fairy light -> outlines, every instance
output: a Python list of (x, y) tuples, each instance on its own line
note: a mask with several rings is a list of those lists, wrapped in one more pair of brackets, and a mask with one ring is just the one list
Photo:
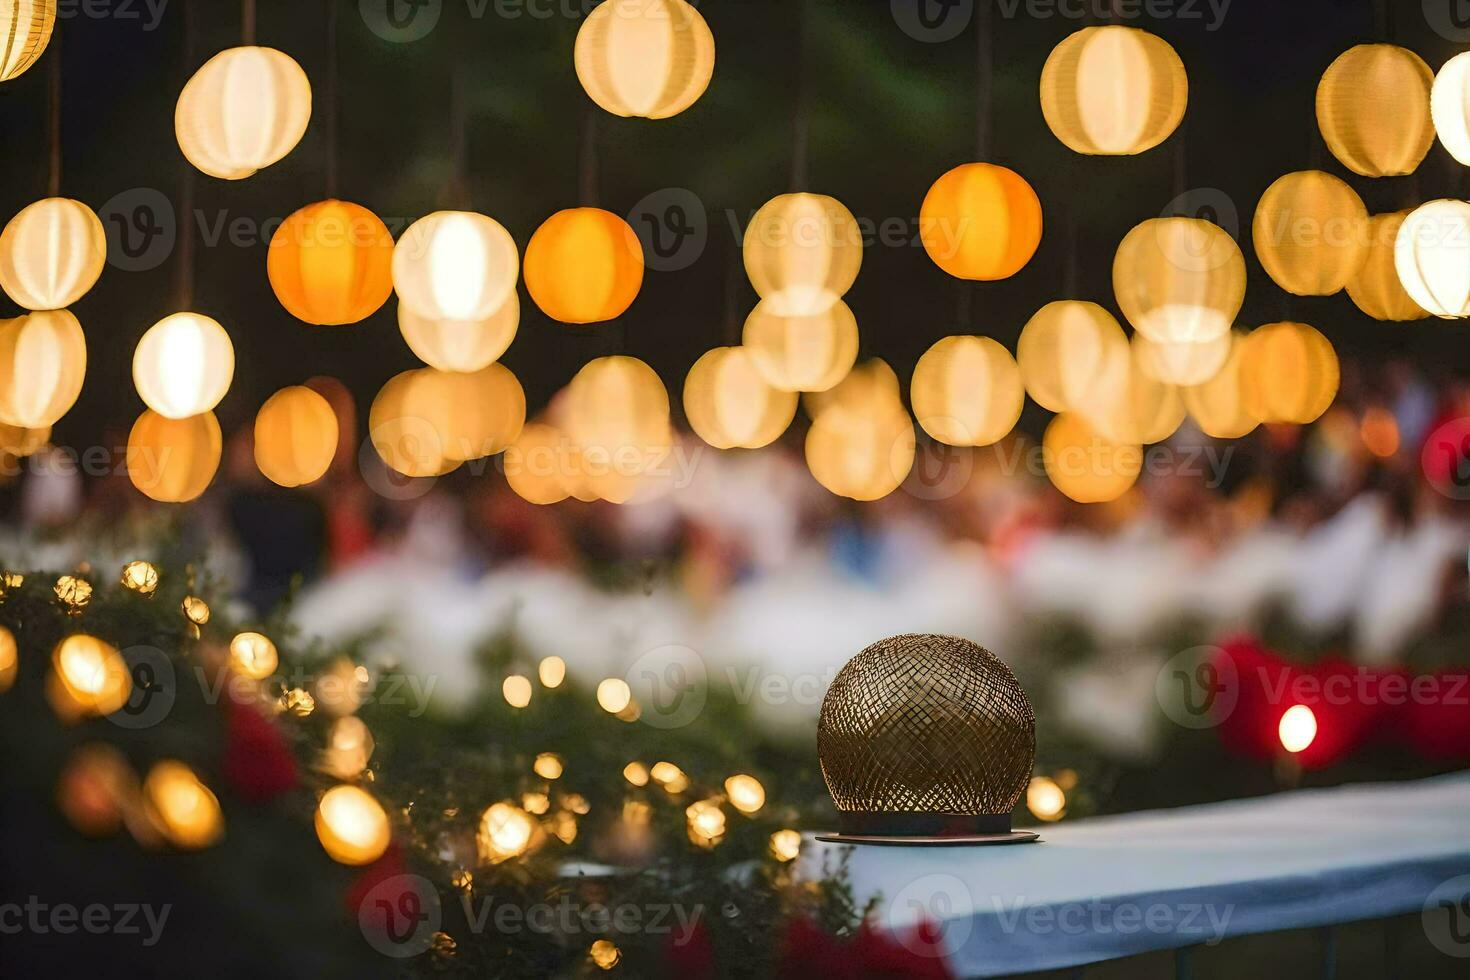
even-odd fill
[(538, 676), (543, 686), (550, 689), (558, 688), (563, 682), (566, 675), (566, 665), (564, 660), (557, 656), (549, 656), (540, 661), (538, 668)]
[(1318, 719), (1310, 707), (1299, 704), (1291, 707), (1283, 714), (1278, 727), (1278, 735), (1282, 746), (1288, 753), (1297, 754), (1304, 751), (1312, 745), (1318, 735)]

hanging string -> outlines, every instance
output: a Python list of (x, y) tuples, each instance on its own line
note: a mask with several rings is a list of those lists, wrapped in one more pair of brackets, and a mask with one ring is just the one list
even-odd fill
[(450, 206), (455, 209), (468, 209), (469, 195), (467, 168), (467, 149), (466, 102), (463, 60), (456, 58), (450, 72), (450, 122), (449, 147), (451, 166), (451, 175), (447, 192)]
[(1186, 194), (1189, 188), (1188, 183), (1187, 138), (1186, 122), (1181, 119), (1175, 138), (1173, 165), (1173, 175), (1174, 193), (1176, 200)]
[(256, 44), (257, 31), (256, 27), (257, 21), (256, 0), (242, 0), (241, 12), (242, 34), (242, 40), (244, 45), (252, 45)]
[(983, 162), (989, 158), (993, 123), (994, 60), (992, 39), (991, 16), (992, 3), (987, 0), (981, 0), (977, 19), (977, 50), (976, 160)]
[[(178, 218), (178, 255), (176, 293), (178, 310), (192, 310), (194, 296), (195, 260), (194, 220), (195, 200), (195, 175), (193, 166), (186, 159), (182, 164)], [(185, 0), (183, 7), (182, 75), (186, 81), (190, 76), (196, 62), (197, 30), (194, 0)]]
[(48, 79), (49, 113), (49, 146), (48, 197), (60, 197), (62, 173), (62, 44), (64, 34), (51, 45)]
[(796, 100), (793, 114), (792, 137), (791, 185), (794, 192), (805, 192), (810, 186), (810, 117), (811, 111), (810, 70), (808, 53), (811, 15), (810, 0), (797, 0)]
[(337, 198), (339, 177), (339, 95), (338, 0), (324, 0), (326, 11), (327, 76), (325, 96), (326, 164), (326, 196), (330, 199)]
[(1066, 252), (1063, 295), (1070, 299), (1078, 299), (1078, 252), (1079, 224), (1077, 218), (1078, 203), (1076, 197), (1068, 198), (1066, 206)]
[(725, 263), (724, 292), (724, 313), (726, 346), (740, 346), (743, 341), (743, 322), (741, 318), (737, 299), (744, 274), (742, 251), (737, 241), (732, 236), (727, 239), (728, 256)]
[(586, 207), (597, 207), (600, 194), (598, 143), (598, 107), (588, 98), (585, 102), (579, 137), (579, 158), (578, 191), (579, 202)]

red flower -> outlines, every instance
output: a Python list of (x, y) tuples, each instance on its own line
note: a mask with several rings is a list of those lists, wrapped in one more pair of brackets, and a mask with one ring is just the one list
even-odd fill
[(890, 978), (929, 978), (933, 980), (950, 980), (952, 976), (945, 957), (940, 930), (927, 921), (912, 929), (899, 933), (874, 928), (865, 923), (851, 943), (843, 944), (806, 919), (798, 917), (789, 924), (781, 946), (780, 977), (807, 980), (813, 976), (837, 976), (868, 980), (886, 980)]
[(296, 787), (298, 779), (297, 763), (275, 722), (261, 714), (255, 707), (226, 698), (224, 702), (227, 726), (223, 768), (226, 779), (241, 797), (254, 802), (266, 802)]

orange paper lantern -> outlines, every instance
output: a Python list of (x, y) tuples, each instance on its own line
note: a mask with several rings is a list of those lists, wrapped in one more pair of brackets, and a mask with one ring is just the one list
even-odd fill
[(561, 322), (580, 324), (612, 320), (627, 310), (640, 291), (644, 270), (642, 247), (631, 227), (621, 217), (601, 209), (587, 207), (562, 210), (548, 218), (532, 237), (525, 254), (524, 275), (526, 286), (536, 304), (549, 316)]
[(388, 228), (371, 210), (349, 202), (329, 200), (306, 206), (289, 216), (272, 237), (268, 257), (268, 277), (279, 302), (296, 318), (315, 325), (339, 325), (359, 322), (378, 310), (393, 291), (391, 270), (394, 242)]
[(183, 419), (170, 419), (148, 409), (138, 418), (129, 435), (126, 460), (129, 478), (137, 489), (153, 500), (169, 503), (183, 503), (197, 498), (207, 489), (219, 466), (222, 449), (222, 433), (214, 412), (209, 412)]
[(1024, 267), (1038, 249), (1042, 233), (1042, 208), (1036, 193), (1022, 177), (1005, 167), (982, 163), (971, 163), (955, 168), (938, 179), (926, 195), (920, 211), (920, 232), (922, 243), (933, 261), (953, 277), (985, 281), (1008, 278)]
[(274, 483), (289, 488), (313, 483), (325, 474), (335, 456), (339, 437), (338, 421), (329, 403), (321, 395), (307, 387), (295, 386), (278, 391), (259, 409), (254, 428), (254, 457), (261, 472)]

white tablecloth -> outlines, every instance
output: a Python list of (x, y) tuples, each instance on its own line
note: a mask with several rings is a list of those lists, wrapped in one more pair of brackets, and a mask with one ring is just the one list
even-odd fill
[[(1264, 798), (1078, 821), (1045, 828), (1043, 843), (992, 847), (854, 847), (849, 870), (859, 900), (880, 895), (879, 920), (902, 936), (921, 920), (941, 924), (944, 950), (956, 975), (981, 977), (1063, 968), (1163, 949), (1215, 943), (1228, 937), (1349, 922), (1421, 911), (1431, 894), (1470, 894), (1470, 874), (1470, 772), (1420, 781), (1289, 792)], [(813, 875), (845, 845), (807, 843), (803, 871)]]

